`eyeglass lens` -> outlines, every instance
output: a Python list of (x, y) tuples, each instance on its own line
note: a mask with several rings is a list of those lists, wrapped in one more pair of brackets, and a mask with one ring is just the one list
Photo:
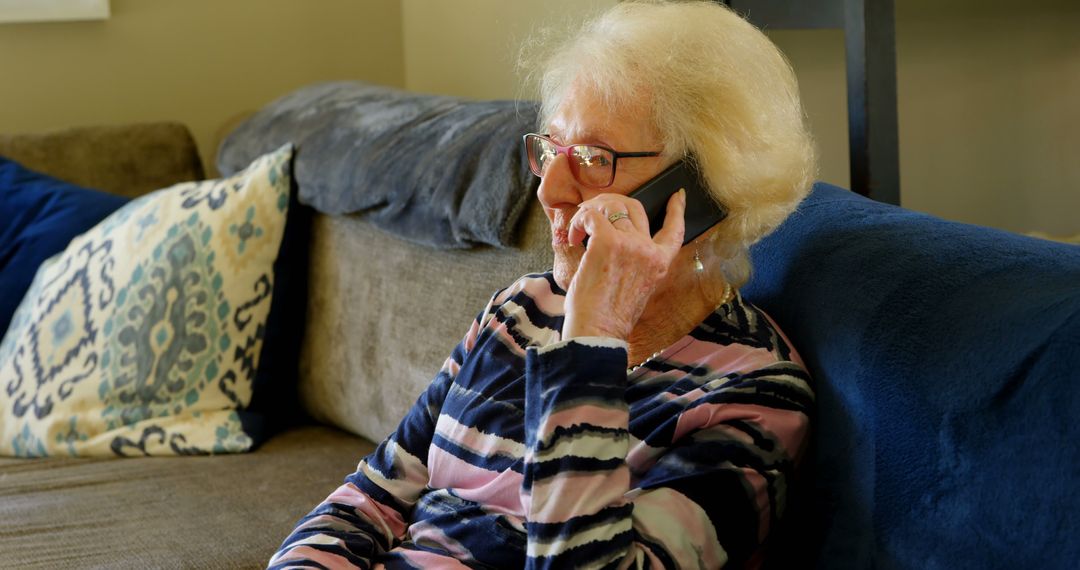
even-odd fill
[[(614, 171), (614, 157), (611, 151), (602, 147), (590, 145), (571, 145), (567, 150), (571, 172), (580, 183), (594, 187), (604, 187), (610, 184), (613, 179)], [(529, 152), (530, 166), (534, 174), (541, 177), (545, 174), (547, 166), (559, 153), (559, 149), (550, 141), (544, 138), (532, 135), (529, 139)]]

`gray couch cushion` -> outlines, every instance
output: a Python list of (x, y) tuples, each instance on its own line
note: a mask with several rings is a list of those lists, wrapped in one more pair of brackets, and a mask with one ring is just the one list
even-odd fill
[(212, 568), (262, 568), (298, 520), (335, 489), (373, 447), (371, 443), (328, 427), (308, 427), (282, 433), (251, 454), (203, 457), (115, 459), (0, 459), (0, 568), (148, 568), (171, 567)]
[(516, 250), (487, 247), (470, 250), (437, 250), (403, 241), (355, 217), (316, 216), (312, 230), (310, 288), (307, 325), (301, 357), (300, 390), (307, 411), (318, 419), (379, 442), (389, 434), (432, 378), (495, 290), (508, 285), (521, 275), (551, 268), (550, 231), (541, 207), (534, 197), (526, 213)]

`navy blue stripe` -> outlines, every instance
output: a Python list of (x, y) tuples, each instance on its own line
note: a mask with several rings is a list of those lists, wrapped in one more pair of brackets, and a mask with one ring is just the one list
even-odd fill
[[(361, 492), (366, 494), (376, 501), (393, 508), (403, 515), (408, 512), (409, 506), (401, 501), (394, 495), (370, 481), (360, 470), (346, 477), (345, 482), (354, 484)], [(371, 461), (371, 456), (368, 456), (367, 460)]]
[(438, 434), (433, 437), (433, 445), (454, 456), (474, 466), (497, 473), (511, 468), (518, 459), (510, 456), (495, 454), (488, 456), (480, 455), (453, 442)]
[[(686, 407), (687, 410), (703, 405), (727, 403), (738, 404), (755, 405), (782, 410), (802, 412), (809, 415), (812, 405), (812, 401), (807, 393), (795, 390), (786, 385), (777, 383), (771, 391), (746, 392), (726, 391), (711, 392)], [(768, 388), (762, 383), (761, 388)]]
[(608, 437), (614, 442), (622, 442), (627, 440), (627, 433), (625, 429), (596, 426), (589, 424), (576, 424), (571, 426), (559, 426), (549, 435), (547, 444), (539, 443), (534, 447), (538, 454), (557, 446), (560, 441), (564, 439), (571, 439), (578, 435), (584, 434), (591, 435), (602, 435)]
[(742, 420), (730, 420), (723, 423), (726, 425), (738, 430), (751, 438), (754, 445), (759, 448), (767, 452), (772, 452), (776, 450), (778, 443), (765, 433), (756, 427), (756, 425)]
[(611, 471), (626, 464), (624, 458), (599, 459), (592, 457), (568, 456), (560, 458), (531, 464), (526, 466), (526, 475), (527, 482), (536, 482), (553, 476), (579, 472), (602, 472)]
[(540, 309), (535, 299), (522, 292), (512, 298), (513, 302), (522, 307), (533, 326), (550, 329), (556, 331), (561, 331), (564, 320), (564, 315), (551, 315)]
[(603, 560), (612, 560), (603, 568), (617, 568), (622, 559), (617, 558), (613, 559), (613, 554), (628, 551), (633, 539), (633, 532), (627, 531), (616, 534), (607, 541), (594, 541), (568, 550), (552, 557), (535, 557), (533, 567), (558, 569), (577, 568), (591, 565)]
[(632, 515), (632, 505), (628, 504), (614, 506), (606, 507), (595, 513), (577, 516), (566, 522), (552, 523), (546, 523), (530, 522), (526, 524), (527, 531), (532, 538), (550, 542), (556, 539), (570, 539), (574, 534), (600, 526), (614, 524)]

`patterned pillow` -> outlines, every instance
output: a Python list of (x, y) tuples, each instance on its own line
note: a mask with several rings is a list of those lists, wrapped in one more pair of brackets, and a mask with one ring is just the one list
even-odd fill
[(282, 243), (290, 201), (292, 147), (287, 145), (254, 161), (247, 169), (227, 179), (182, 184), (144, 196), (124, 206), (88, 232), (72, 240), (66, 250), (42, 264), (0, 347), (0, 454), (27, 457), (54, 455), (82, 456), (199, 454), (247, 451), (254, 444), (237, 414), (250, 404), (274, 283), (273, 267)]

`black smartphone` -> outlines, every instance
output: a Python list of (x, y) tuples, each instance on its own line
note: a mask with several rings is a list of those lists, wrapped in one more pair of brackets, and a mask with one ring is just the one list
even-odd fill
[(684, 188), (686, 192), (685, 231), (683, 245), (688, 243), (725, 218), (728, 213), (713, 200), (705, 189), (697, 170), (687, 160), (681, 160), (648, 181), (628, 196), (639, 200), (644, 206), (650, 225), (650, 234), (654, 235), (662, 228), (666, 213), (667, 203), (671, 195)]

